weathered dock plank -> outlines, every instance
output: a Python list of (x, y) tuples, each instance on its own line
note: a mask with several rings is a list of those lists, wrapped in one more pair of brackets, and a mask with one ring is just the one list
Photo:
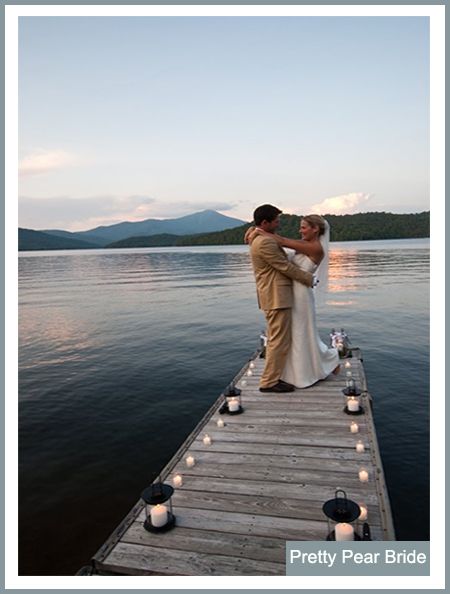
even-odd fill
[(271, 538), (264, 536), (246, 535), (206, 530), (202, 530), (197, 527), (194, 529), (178, 526), (176, 532), (172, 531), (162, 534), (160, 539), (155, 539), (147, 532), (142, 530), (142, 522), (134, 522), (122, 538), (122, 542), (165, 548), (169, 548), (193, 552), (229, 555), (231, 548), (235, 557), (247, 557), (256, 560), (284, 563), (284, 551), (280, 545), (279, 539)]
[(163, 549), (158, 547), (119, 543), (111, 553), (107, 562), (103, 563), (102, 569), (124, 574), (143, 575), (161, 574), (172, 575), (283, 575), (285, 571), (285, 563), (275, 563), (266, 560), (262, 561), (230, 555), (218, 555), (207, 553), (192, 552), (169, 548)]
[[(308, 469), (326, 471), (334, 471), (338, 473), (349, 473), (354, 474), (356, 456), (352, 456), (349, 460), (326, 459), (312, 456), (309, 457), (296, 455), (276, 455), (272, 453), (264, 455), (253, 453), (239, 452), (239, 458), (240, 464), (269, 467), (274, 467), (287, 470), (292, 469)], [(235, 466), (236, 456), (236, 450), (230, 452), (222, 451), (218, 442), (218, 448), (214, 451), (203, 451), (200, 449), (196, 450), (195, 458), (198, 462), (229, 464)], [(358, 455), (358, 462), (366, 461), (370, 461), (370, 453), (367, 451)]]
[[(289, 435), (280, 430), (266, 434), (258, 429), (253, 432), (223, 432), (220, 438), (224, 441), (228, 441), (246, 443), (260, 443), (273, 444), (273, 446), (284, 445), (313, 445), (330, 448), (337, 447), (342, 447), (355, 448), (355, 437), (347, 430), (343, 432), (341, 437), (334, 435), (330, 436), (327, 432), (295, 432)], [(197, 441), (202, 443), (202, 436), (198, 436)], [(210, 434), (213, 439), (217, 438), (217, 434)]]
[[(174, 530), (156, 534), (147, 532), (143, 527), (145, 515), (142, 501), (138, 503), (93, 559), (93, 565), (98, 572), (134, 575), (281, 575), (284, 571), (285, 540), (325, 540), (329, 529), (321, 507), (339, 489), (344, 489), (349, 498), (367, 507), (372, 540), (395, 539), (389, 504), (372, 416), (371, 402), (361, 361), (351, 358), (352, 372), (363, 390), (364, 415), (354, 416), (345, 415), (342, 390), (345, 386), (345, 370), (309, 388), (286, 394), (261, 394), (257, 383), (265, 362), (256, 356), (235, 378), (242, 391), (244, 414), (234, 416), (218, 414), (224, 397), (216, 401), (162, 472), (165, 482), (171, 483), (175, 474), (182, 474), (183, 484), (175, 490), (172, 501), (176, 522)], [(361, 482), (358, 472), (362, 466), (369, 472), (369, 482)], [(359, 439), (365, 444), (365, 451), (359, 454), (354, 446)], [(195, 457), (195, 466), (188, 468), (185, 460), (188, 455)], [(349, 432), (352, 420), (359, 425), (358, 433)], [(202, 440), (207, 433), (213, 442), (206, 446)], [(224, 427), (217, 427), (219, 417), (226, 423)]]
[[(250, 494), (256, 497), (261, 496), (266, 496), (274, 498), (287, 497), (313, 500), (318, 502), (318, 504), (334, 496), (336, 486), (331, 485), (327, 488), (323, 485), (300, 483), (284, 483), (281, 488), (278, 482), (260, 481), (252, 481), (244, 482), (239, 479), (222, 479), (218, 478), (193, 476), (189, 478), (189, 490), (194, 491), (214, 491), (239, 495), (244, 494)], [(377, 494), (374, 490), (363, 485), (348, 491), (349, 497), (358, 501), (358, 498), (366, 501), (375, 505), (378, 501)]]
[(300, 484), (323, 485), (334, 489), (341, 488), (344, 483), (349, 488), (357, 489), (361, 483), (358, 476), (358, 466), (351, 472), (342, 472), (340, 473), (331, 471), (299, 469), (287, 469), (274, 466), (259, 467), (251, 464), (234, 464), (212, 463), (204, 462), (206, 463), (196, 465), (196, 467), (183, 469), (183, 474), (186, 478), (185, 484), (188, 485), (190, 476), (199, 476), (261, 482), (271, 481), (280, 484), (280, 490), (285, 483)]
[[(352, 460), (355, 458), (354, 453), (354, 447), (348, 448), (334, 447), (332, 452), (326, 447), (320, 445), (316, 446), (308, 446), (292, 444), (278, 444), (276, 450), (276, 454), (290, 458), (303, 457), (335, 460), (338, 462), (341, 460)], [(241, 455), (247, 453), (251, 454), (272, 455), (274, 454), (273, 444), (240, 442), (228, 442), (222, 440), (214, 441), (208, 448), (208, 452), (229, 452)], [(205, 451), (202, 441), (198, 440), (193, 442), (190, 449), (194, 452)], [(367, 451), (360, 456), (371, 457)]]
[[(323, 514), (322, 509), (316, 498), (301, 498), (301, 494), (296, 497), (289, 497), (284, 494), (277, 498), (272, 496), (262, 495), (255, 496), (247, 493), (243, 494), (230, 493), (225, 490), (221, 493), (199, 489), (194, 493), (189, 490), (177, 491), (173, 503), (180, 507), (199, 507), (203, 509), (222, 509), (226, 511), (232, 511), (238, 509), (243, 513), (275, 516), (290, 518), (313, 519), (323, 522)], [(381, 526), (381, 518), (375, 503), (367, 505), (372, 525)]]

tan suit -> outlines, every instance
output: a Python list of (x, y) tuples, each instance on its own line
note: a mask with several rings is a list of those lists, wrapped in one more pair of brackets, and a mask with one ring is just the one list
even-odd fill
[(290, 263), (284, 251), (274, 238), (257, 234), (251, 245), (251, 258), (255, 276), (259, 308), (264, 311), (266, 317), (268, 341), (266, 351), (265, 367), (260, 382), (260, 387), (271, 387), (279, 381), (284, 368), (291, 341), (292, 279), (308, 286), (312, 286), (312, 274), (301, 270), (296, 266)]

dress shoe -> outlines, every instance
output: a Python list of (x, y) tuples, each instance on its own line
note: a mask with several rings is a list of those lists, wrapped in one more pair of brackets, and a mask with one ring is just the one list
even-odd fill
[(265, 392), (274, 393), (283, 393), (295, 391), (293, 386), (290, 386), (285, 384), (280, 381), (278, 383), (271, 387), (264, 388), (262, 387), (259, 388), (259, 391), (262, 392), (267, 393)]

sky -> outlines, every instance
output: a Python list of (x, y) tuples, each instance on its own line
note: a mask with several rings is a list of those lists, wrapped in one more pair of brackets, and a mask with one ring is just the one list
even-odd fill
[(124, 221), (178, 217), (209, 208), (249, 222), (257, 205), (270, 202), (290, 214), (326, 213), (339, 214), (379, 211), (402, 213), (429, 211), (429, 21), (428, 17), (38, 17), (19, 18), (19, 225), (25, 228), (83, 230)]

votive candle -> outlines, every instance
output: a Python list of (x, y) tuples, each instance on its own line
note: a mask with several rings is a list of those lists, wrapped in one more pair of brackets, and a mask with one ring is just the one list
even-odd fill
[(203, 444), (207, 446), (211, 445), (212, 441), (210, 436), (207, 434), (206, 433), (203, 439)]
[(353, 421), (350, 425), (350, 432), (355, 434), (359, 432), (359, 427), (357, 423)]
[(225, 424), (223, 420), (224, 419), (219, 418), (217, 421), (217, 427), (222, 428), (223, 428)]
[(360, 503), (359, 506), (361, 511), (358, 519), (363, 522), (364, 522), (367, 520), (368, 516), (368, 510), (366, 505), (362, 503)]
[(369, 478), (369, 474), (367, 470), (365, 468), (361, 468), (359, 472), (359, 480), (362, 482), (368, 482)]
[(183, 483), (182, 476), (179, 474), (178, 474), (173, 477), (173, 486), (179, 488), (177, 487), (181, 487)]
[(189, 455), (186, 459), (186, 464), (188, 468), (192, 468), (195, 464), (195, 458), (193, 456)]
[(356, 444), (356, 452), (361, 453), (363, 453), (365, 451), (365, 447), (363, 442), (360, 439)]

